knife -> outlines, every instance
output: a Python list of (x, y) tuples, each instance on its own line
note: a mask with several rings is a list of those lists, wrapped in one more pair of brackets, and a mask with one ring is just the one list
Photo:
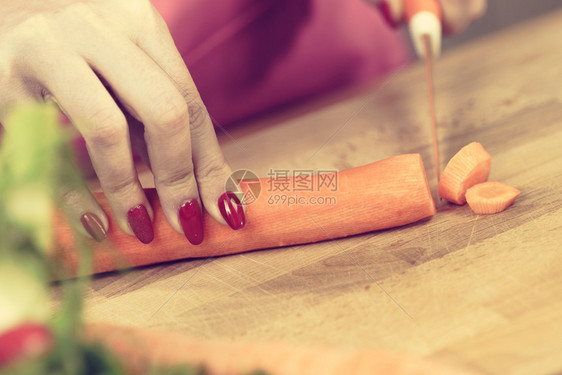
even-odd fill
[(419, 58), (425, 60), (426, 75), (432, 132), (435, 167), (437, 183), (439, 182), (440, 172), (439, 152), (434, 101), (432, 64), (435, 58), (439, 56), (441, 47), (441, 10), (439, 5), (436, 0), (404, 0), (404, 15), (415, 50)]

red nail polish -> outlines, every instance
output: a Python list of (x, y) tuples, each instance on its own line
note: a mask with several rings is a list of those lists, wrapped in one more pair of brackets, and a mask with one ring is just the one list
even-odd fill
[(390, 6), (387, 1), (383, 1), (377, 4), (379, 10), (383, 17), (383, 18), (388, 25), (393, 28), (397, 28), (398, 26), (397, 22), (394, 19)]
[(193, 199), (188, 201), (181, 206), (179, 210), (179, 221), (185, 236), (192, 245), (199, 245), (203, 240), (203, 226), (201, 210), (197, 199)]
[(98, 216), (92, 213), (87, 213), (83, 214), (80, 220), (83, 226), (88, 233), (98, 242), (102, 242), (106, 238), (107, 232)]
[(127, 216), (129, 224), (132, 230), (135, 235), (142, 243), (147, 244), (153, 240), (154, 236), (153, 230), (152, 223), (149, 216), (147, 211), (144, 205), (141, 204), (129, 210)]
[(48, 353), (53, 346), (53, 336), (50, 330), (46, 327), (40, 324), (34, 323), (25, 323), (0, 334), (0, 368), (20, 360), (32, 360), (40, 357)]
[(227, 191), (219, 197), (218, 202), (218, 206), (222, 216), (231, 228), (235, 230), (241, 229), (245, 224), (245, 217), (244, 213), (243, 208), (238, 198), (233, 192)]

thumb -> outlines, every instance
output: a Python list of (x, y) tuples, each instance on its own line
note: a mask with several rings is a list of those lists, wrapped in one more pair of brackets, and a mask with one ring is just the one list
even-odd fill
[[(464, 31), (472, 22), (481, 17), (485, 13), (487, 6), (487, 0), (439, 0), (443, 15), (443, 34), (455, 34)], [(383, 18), (390, 27), (397, 28), (403, 21), (404, 6), (402, 0), (367, 0), (378, 8)]]
[(440, 0), (441, 7), (443, 12), (443, 30), (444, 34), (456, 34), (463, 31), (474, 21), (479, 18), (485, 13), (487, 5), (487, 0)]
[(375, 5), (378, 9), (381, 15), (385, 21), (389, 26), (393, 28), (397, 28), (403, 21), (403, 5), (402, 0), (367, 0), (371, 3)]

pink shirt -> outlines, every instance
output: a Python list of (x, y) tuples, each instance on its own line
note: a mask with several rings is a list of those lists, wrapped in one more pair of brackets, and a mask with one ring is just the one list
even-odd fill
[(221, 124), (228, 124), (284, 104), (341, 87), (367, 81), (388, 72), (409, 60), (410, 56), (401, 35), (387, 26), (376, 9), (364, 0), (151, 0), (166, 21), (176, 44), (189, 70), (212, 117)]

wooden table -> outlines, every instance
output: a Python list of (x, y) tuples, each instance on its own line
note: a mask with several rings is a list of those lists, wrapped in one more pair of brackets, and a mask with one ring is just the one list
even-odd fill
[[(475, 140), (481, 142), (493, 156), (491, 179), (503, 181), (523, 191), (513, 207), (498, 215), (476, 216), (468, 208), (442, 204), (433, 219), (405, 227), (327, 242), (247, 253), (214, 259), (199, 259), (143, 268), (123, 275), (116, 274), (96, 276), (86, 296), (86, 319), (183, 332), (196, 338), (223, 338), (227, 340), (270, 339), (302, 344), (383, 348), (435, 359), (494, 374), (544, 374), (562, 371), (562, 30), (562, 10), (448, 52), (434, 65), (436, 101), (441, 155), (444, 162), (464, 145)], [(264, 177), (270, 169), (345, 169), (402, 153), (421, 152), (435, 192), (428, 106), (423, 65), (408, 66), (377, 83), (232, 129), (219, 135), (225, 154), (234, 168), (247, 168)]]

